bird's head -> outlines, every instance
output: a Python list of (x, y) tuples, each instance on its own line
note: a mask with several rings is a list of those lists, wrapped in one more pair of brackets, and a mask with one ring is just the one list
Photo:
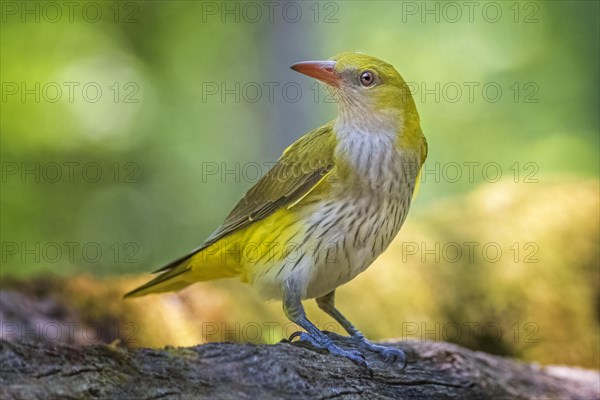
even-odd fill
[(405, 130), (407, 123), (411, 125), (418, 124), (418, 114), (409, 87), (393, 66), (374, 57), (359, 53), (341, 53), (325, 61), (307, 61), (294, 64), (290, 67), (296, 71), (317, 79), (325, 83), (331, 88), (331, 92), (338, 102), (340, 111), (340, 119), (346, 124), (354, 124), (358, 129), (371, 131), (382, 130), (400, 132)]

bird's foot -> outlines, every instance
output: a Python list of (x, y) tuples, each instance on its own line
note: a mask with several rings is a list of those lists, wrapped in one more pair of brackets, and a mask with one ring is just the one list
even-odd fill
[(345, 350), (336, 345), (330, 338), (325, 335), (321, 338), (316, 338), (304, 331), (297, 331), (290, 336), (289, 341), (291, 342), (295, 339), (301, 342), (307, 342), (312, 346), (318, 349), (325, 349), (331, 354), (332, 354), (344, 357), (365, 368), (372, 374), (372, 371), (361, 352), (357, 350)]
[(407, 364), (407, 359), (405, 353), (400, 349), (394, 347), (375, 344), (366, 339), (363, 335), (358, 335), (344, 336), (331, 332), (324, 332), (329, 338), (336, 339), (343, 341), (349, 341), (361, 349), (367, 350), (378, 354), (387, 362), (397, 363), (401, 365), (401, 369), (405, 368)]
[(374, 344), (363, 337), (362, 339), (358, 338), (357, 340), (359, 345), (360, 346), (378, 354), (383, 357), (385, 362), (398, 363), (401, 367), (402, 371), (406, 367), (407, 363), (407, 359), (405, 353), (400, 349), (393, 347)]

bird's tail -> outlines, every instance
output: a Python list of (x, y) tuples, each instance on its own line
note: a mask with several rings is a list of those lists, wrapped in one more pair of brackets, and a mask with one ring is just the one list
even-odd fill
[(139, 287), (125, 294), (123, 298), (144, 296), (148, 294), (159, 293), (181, 290), (192, 283), (236, 276), (240, 273), (239, 264), (228, 262), (221, 256), (220, 251), (216, 252), (209, 251), (207, 248), (201, 248), (191, 252), (191, 253), (172, 262), (154, 272), (159, 274), (153, 279)]

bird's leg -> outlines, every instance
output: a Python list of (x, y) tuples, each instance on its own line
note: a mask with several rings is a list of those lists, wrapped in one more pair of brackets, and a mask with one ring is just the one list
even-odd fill
[(318, 329), (313, 323), (308, 320), (301, 302), (301, 297), (299, 291), (292, 285), (287, 284), (284, 290), (283, 307), (285, 313), (290, 320), (306, 330), (306, 332), (301, 331), (295, 332), (289, 338), (290, 342), (297, 337), (301, 341), (309, 342), (313, 346), (320, 349), (324, 349), (328, 350), (330, 354), (338, 355), (347, 358), (356, 363), (370, 370), (368, 365), (360, 352), (353, 350), (345, 350), (339, 347), (333, 342), (331, 338)]
[(333, 318), (349, 333), (351, 338), (359, 347), (364, 348), (382, 355), (386, 360), (399, 361), (402, 365), (403, 369), (406, 365), (406, 357), (403, 351), (393, 347), (378, 345), (373, 343), (366, 339), (362, 333), (335, 308), (335, 303), (334, 299), (335, 295), (335, 290), (326, 295), (316, 299), (318, 306), (325, 312)]

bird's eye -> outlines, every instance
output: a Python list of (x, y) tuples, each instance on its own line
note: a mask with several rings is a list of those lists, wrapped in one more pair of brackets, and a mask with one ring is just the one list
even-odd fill
[(369, 87), (373, 85), (375, 81), (375, 74), (371, 71), (365, 71), (361, 73), (360, 77), (360, 81), (361, 85), (365, 87)]

